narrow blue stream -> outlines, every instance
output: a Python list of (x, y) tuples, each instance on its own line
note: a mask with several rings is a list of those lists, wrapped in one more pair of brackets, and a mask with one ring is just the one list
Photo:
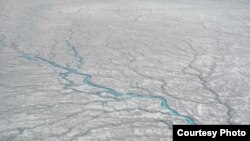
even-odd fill
[[(41, 62), (45, 63), (49, 65), (55, 69), (59, 69), (65, 71), (64, 73), (60, 73), (59, 75), (63, 80), (67, 82), (67, 84), (65, 84), (64, 89), (70, 89), (77, 92), (82, 92), (81, 90), (77, 90), (71, 86), (75, 86), (73, 81), (66, 78), (70, 75), (79, 75), (83, 77), (82, 84), (85, 85), (98, 89), (98, 91), (94, 94), (102, 98), (111, 98), (115, 99), (120, 98), (124, 96), (125, 97), (141, 99), (148, 99), (155, 100), (159, 101), (164, 112), (168, 113), (172, 116), (174, 117), (178, 117), (182, 119), (188, 124), (192, 125), (196, 124), (194, 120), (191, 117), (184, 115), (181, 114), (169, 106), (167, 101), (164, 97), (158, 96), (149, 96), (133, 93), (120, 93), (111, 88), (100, 85), (97, 84), (91, 81), (92, 77), (90, 74), (83, 73), (78, 71), (82, 66), (83, 64), (83, 59), (79, 54), (75, 46), (71, 43), (72, 41), (72, 33), (70, 30), (70, 37), (66, 40), (66, 44), (67, 44), (71, 52), (70, 55), (71, 55), (76, 58), (77, 58), (78, 62), (75, 68), (69, 68), (71, 67), (61, 65), (50, 60), (36, 55), (25, 53), (21, 51), (16, 48), (14, 48), (20, 55), (21, 57), (26, 59), (28, 60)], [(110, 96), (103, 96), (102, 93), (105, 93), (104, 92)]]

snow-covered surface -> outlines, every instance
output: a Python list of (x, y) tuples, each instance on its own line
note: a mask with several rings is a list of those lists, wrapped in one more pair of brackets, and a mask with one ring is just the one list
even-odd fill
[(37, 140), (49, 141), (100, 140), (141, 140), (172, 140), (172, 124), (250, 124), (250, 1), (246, 0), (0, 0), (0, 140), (32, 141)]

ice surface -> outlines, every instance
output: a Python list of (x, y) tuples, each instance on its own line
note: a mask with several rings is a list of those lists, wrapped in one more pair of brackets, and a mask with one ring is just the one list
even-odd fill
[(202, 1), (194, 0), (57, 0), (0, 0), (0, 126), (0, 140), (32, 141), (37, 140), (51, 141), (100, 140), (136, 140), (150, 140), (172, 140), (172, 124), (250, 124), (250, 32), (250, 0), (206, 0)]

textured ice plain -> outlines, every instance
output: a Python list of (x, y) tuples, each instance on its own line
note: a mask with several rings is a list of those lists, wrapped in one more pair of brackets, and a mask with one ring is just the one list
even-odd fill
[(32, 141), (36, 140), (49, 141), (127, 140), (132, 141), (172, 140), (172, 124), (250, 124), (250, 1), (245, 0), (113, 0), (0, 0), (0, 141)]

